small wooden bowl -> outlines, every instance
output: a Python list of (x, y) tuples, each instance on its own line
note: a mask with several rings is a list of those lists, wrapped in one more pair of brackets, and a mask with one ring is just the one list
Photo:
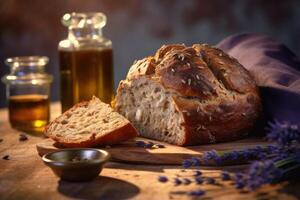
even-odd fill
[(63, 180), (70, 181), (75, 181), (75, 182), (92, 180), (97, 177), (102, 170), (104, 164), (109, 160), (110, 156), (108, 152), (103, 150), (96, 149), (90, 148), (68, 148), (70, 149), (65, 149), (53, 152), (46, 154), (42, 157), (44, 163), (51, 168), (54, 173)]

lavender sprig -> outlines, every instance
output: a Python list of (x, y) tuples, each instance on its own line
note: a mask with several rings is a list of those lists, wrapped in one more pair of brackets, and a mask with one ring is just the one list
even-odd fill
[(297, 145), (299, 148), (300, 140), (300, 130), (298, 125), (294, 125), (287, 122), (280, 122), (276, 120), (273, 122), (269, 122), (268, 125), (269, 125), (266, 129), (266, 130), (268, 133), (266, 136), (267, 139), (275, 142), (282, 147), (287, 146), (291, 147), (291, 145)]
[[(245, 188), (251, 190), (255, 190), (265, 184), (270, 184), (279, 182), (300, 168), (300, 130), (298, 126), (283, 122), (273, 121), (275, 122), (269, 123), (266, 138), (276, 144), (263, 147), (259, 146), (252, 148), (244, 149), (237, 151), (218, 151), (214, 150), (205, 152), (202, 158), (193, 157), (189, 159), (184, 160), (182, 164), (184, 168), (196, 167), (199, 168), (203, 163), (207, 164), (212, 161), (219, 165), (229, 161), (253, 160), (246, 172), (239, 172), (232, 175), (228, 172), (224, 171), (220, 173), (220, 179), (224, 181), (233, 180), (237, 189), (241, 189)], [(186, 178), (175, 178), (174, 181), (175, 185), (179, 185), (183, 184), (187, 185), (192, 183), (199, 184), (215, 184), (216, 180), (211, 177), (202, 177), (201, 171), (197, 170), (193, 176), (193, 180)], [(186, 194), (196, 196), (204, 195), (204, 191), (200, 189), (200, 190), (191, 191)], [(166, 182), (164, 178), (160, 182)]]
[(278, 150), (276, 146), (272, 145), (270, 145), (265, 148), (261, 147), (262, 146), (257, 146), (253, 148), (244, 149), (237, 151), (217, 151), (215, 150), (204, 152), (203, 156), (203, 160), (206, 165), (210, 163), (209, 162), (213, 161), (215, 164), (219, 165), (227, 163), (237, 162), (241, 162), (242, 160), (246, 161), (251, 160), (260, 160), (265, 159), (269, 156), (277, 153)]
[[(205, 164), (207, 164), (211, 161), (218, 165), (223, 164), (226, 162), (231, 162), (245, 160), (264, 160), (273, 157), (275, 161), (283, 159), (290, 156), (291, 154), (295, 154), (300, 155), (300, 131), (299, 126), (290, 124), (286, 122), (282, 122), (274, 121), (273, 123), (269, 122), (269, 126), (265, 129), (268, 131), (266, 138), (270, 141), (276, 143), (273, 145), (269, 145), (265, 147), (257, 146), (254, 148), (250, 148), (244, 149), (237, 151), (228, 151), (230, 152), (222, 151), (217, 151), (215, 150), (204, 152), (203, 159)], [(298, 156), (298, 157), (300, 161), (300, 156)]]
[(251, 190), (255, 190), (265, 184), (276, 183), (282, 180), (287, 174), (296, 169), (300, 168), (300, 145), (300, 133), (298, 125), (292, 125), (286, 122), (281, 123), (277, 121), (273, 122), (274, 123), (269, 123), (269, 127), (266, 129), (268, 132), (266, 138), (271, 141), (277, 144), (274, 146), (268, 146), (267, 148), (269, 152), (267, 153), (272, 153), (273, 157), (264, 161), (254, 161), (250, 166), (247, 172), (243, 174), (239, 174), (239, 177), (235, 179), (235, 181), (237, 188), (241, 188), (245, 187), (245, 186)]
[[(286, 158), (286, 159), (275, 162), (271, 160), (261, 161), (256, 161), (251, 164), (248, 169), (247, 172), (243, 173), (236, 173), (235, 178), (235, 182), (236, 188), (241, 189), (245, 187), (246, 187), (251, 190), (253, 190), (257, 189), (263, 185), (266, 184), (270, 184), (279, 182), (290, 172), (300, 167), (300, 163), (295, 160), (296, 159)], [(288, 165), (291, 167), (284, 167)]]

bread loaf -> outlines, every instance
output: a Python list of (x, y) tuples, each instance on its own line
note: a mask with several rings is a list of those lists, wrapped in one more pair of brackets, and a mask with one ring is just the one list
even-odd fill
[(134, 137), (138, 134), (135, 129), (128, 120), (116, 112), (108, 105), (102, 102), (94, 96), (90, 102), (83, 102), (75, 105), (53, 121), (45, 128), (45, 135), (51, 138), (67, 147), (90, 147), (102, 145), (109, 145), (118, 143)]
[(178, 44), (173, 45), (164, 45), (158, 50), (154, 56), (150, 56), (135, 62), (128, 72), (126, 79), (120, 82), (117, 91), (115, 102), (115, 109), (131, 121), (138, 130), (141, 136), (159, 140), (178, 145), (193, 145), (229, 141), (244, 137), (249, 133), (261, 114), (261, 103), (257, 87), (253, 79), (247, 70), (235, 59), (226, 54), (222, 50), (205, 45), (196, 44), (191, 47)]

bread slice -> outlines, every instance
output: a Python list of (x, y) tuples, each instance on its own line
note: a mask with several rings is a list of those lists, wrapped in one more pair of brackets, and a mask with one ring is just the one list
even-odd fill
[(109, 105), (102, 102), (94, 96), (91, 101), (78, 103), (58, 117), (47, 126), (44, 133), (47, 136), (67, 147), (90, 147), (115, 144), (133, 138), (137, 135), (137, 131), (126, 118), (114, 111)]

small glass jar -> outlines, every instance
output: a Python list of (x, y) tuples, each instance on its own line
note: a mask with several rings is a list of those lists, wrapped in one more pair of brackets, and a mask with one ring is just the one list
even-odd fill
[(113, 97), (114, 92), (113, 81), (113, 64), (112, 41), (102, 36), (102, 29), (106, 24), (106, 16), (102, 13), (97, 12), (95, 13), (68, 13), (63, 16), (62, 22), (68, 29), (68, 37), (60, 42), (58, 48), (59, 52), (60, 70), (60, 90), (62, 109), (63, 112), (78, 102), (83, 101), (90, 100), (94, 95), (100, 98), (103, 102), (110, 103)]
[(53, 77), (45, 72), (45, 66), (48, 62), (48, 57), (32, 56), (26, 57), (15, 57), (6, 59), (5, 63), (10, 67), (10, 73), (2, 78), (2, 80), (6, 85), (6, 91), (8, 103), (9, 115), (9, 120), (12, 127), (19, 130), (29, 133), (42, 133), (45, 125), (49, 123), (50, 115), (49, 102), (50, 86)]

